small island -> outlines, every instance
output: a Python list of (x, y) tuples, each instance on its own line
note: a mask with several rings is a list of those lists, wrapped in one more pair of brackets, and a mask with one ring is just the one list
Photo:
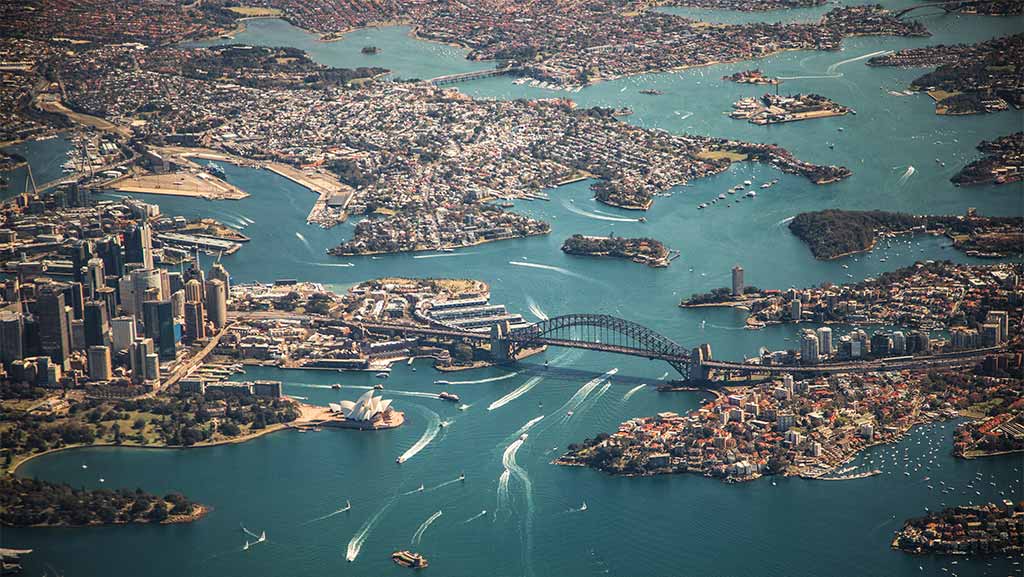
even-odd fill
[(1017, 132), (1013, 134), (1001, 137), (993, 141), (982, 141), (977, 148), (988, 155), (983, 158), (972, 162), (967, 165), (951, 178), (951, 182), (957, 185), (971, 185), (991, 183), (999, 185), (1018, 182), (1024, 177), (1024, 132)]
[(784, 96), (767, 93), (759, 99), (751, 97), (743, 98), (733, 104), (734, 111), (729, 116), (736, 119), (745, 119), (754, 124), (765, 125), (846, 115), (852, 110), (823, 96), (815, 94), (801, 94)]
[(789, 224), (790, 231), (807, 244), (818, 260), (829, 260), (871, 250), (882, 236), (889, 237), (907, 234), (944, 234), (953, 241), (953, 246), (971, 256), (982, 257), (1001, 257), (1020, 254), (1024, 241), (1024, 217), (981, 217), (970, 211), (964, 216), (923, 216), (881, 211), (853, 211), (829, 209), (798, 214)]
[(75, 527), (139, 523), (159, 523), (164, 524), (193, 522), (203, 517), (209, 511), (205, 506), (191, 502), (180, 494), (174, 493), (159, 497), (146, 493), (141, 490), (75, 489), (68, 485), (6, 475), (0, 478), (0, 523), (9, 527)]
[(780, 79), (767, 76), (759, 69), (753, 69), (751, 70), (742, 71), (729, 75), (723, 76), (721, 79), (743, 84), (768, 85), (776, 85), (780, 83)]
[(659, 241), (649, 238), (628, 238), (612, 236), (603, 237), (575, 234), (563, 242), (561, 250), (568, 254), (584, 256), (596, 256), (629, 259), (634, 262), (657, 268), (667, 267), (671, 262), (670, 251)]
[(917, 518), (907, 520), (892, 542), (892, 548), (914, 554), (960, 555), (1021, 555), (1024, 551), (1024, 533), (1021, 520), (1024, 516), (1024, 503), (1015, 504), (1007, 499), (1000, 504), (990, 504), (952, 507)]

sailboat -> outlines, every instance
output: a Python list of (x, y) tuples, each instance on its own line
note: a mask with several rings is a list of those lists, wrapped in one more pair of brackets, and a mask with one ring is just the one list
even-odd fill
[(243, 551), (247, 550), (250, 548), (250, 544), (248, 540), (247, 540), (243, 548)]
[(257, 542), (264, 542), (266, 539), (266, 533), (267, 532), (263, 531), (260, 536)]
[(586, 511), (588, 507), (587, 506), (586, 502), (584, 501), (581, 506), (579, 510), (580, 511)]
[(351, 505), (349, 500), (346, 500), (346, 504), (344, 508), (340, 510), (343, 511), (341, 512), (348, 511), (351, 509)]

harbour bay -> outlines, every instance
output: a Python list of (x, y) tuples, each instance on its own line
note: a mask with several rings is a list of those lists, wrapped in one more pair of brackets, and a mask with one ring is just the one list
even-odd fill
[[(280, 432), (242, 445), (182, 451), (97, 448), (52, 454), (28, 462), (17, 474), (97, 488), (100, 473), (110, 486), (180, 491), (214, 509), (206, 519), (188, 526), (87, 529), (83, 531), (4, 529), (6, 545), (47, 551), (25, 560), (28, 571), (88, 575), (108, 574), (107, 559), (95, 552), (119, 552), (125, 563), (155, 575), (317, 575), (332, 570), (354, 575), (402, 574), (387, 558), (390, 550), (407, 546), (417, 526), (437, 510), (445, 512), (421, 537), (436, 573), (446, 575), (673, 575), (686, 566), (695, 574), (832, 575), (905, 575), (936, 574), (950, 561), (908, 556), (888, 549), (897, 521), (940, 506), (940, 496), (921, 490), (922, 472), (907, 478), (900, 464), (873, 478), (834, 483), (789, 479), (729, 485), (691, 475), (632, 479), (548, 464), (568, 443), (612, 429), (629, 417), (693, 409), (704, 393), (658, 394), (651, 387), (624, 401), (625, 392), (639, 383), (655, 384), (670, 367), (661, 363), (552, 349), (510, 379), (457, 386), (468, 411), (396, 393), (396, 404), (410, 416), (405, 428), (364, 434)], [(585, 181), (550, 190), (551, 201), (516, 201), (515, 211), (550, 221), (551, 235), (482, 245), (437, 256), (328, 257), (323, 251), (351, 234), (351, 224), (324, 231), (304, 224), (314, 194), (267, 171), (225, 165), (228, 180), (252, 195), (244, 200), (216, 202), (138, 195), (169, 213), (245, 224), (252, 243), (222, 260), (237, 283), (290, 278), (321, 282), (339, 291), (368, 278), (395, 276), (480, 278), (491, 285), (493, 299), (527, 315), (532, 302), (548, 316), (583, 311), (607, 312), (651, 327), (685, 345), (710, 342), (716, 357), (739, 360), (762, 347), (789, 348), (800, 327), (780, 326), (744, 331), (742, 310), (676, 308), (680, 298), (727, 284), (730, 266), (743, 265), (749, 283), (768, 289), (858, 280), (929, 258), (982, 263), (953, 250), (945, 238), (923, 237), (838, 261), (818, 262), (784, 224), (798, 212), (827, 208), (900, 210), (917, 213), (959, 214), (974, 206), (981, 214), (1020, 215), (1024, 200), (1021, 186), (955, 188), (947, 179), (977, 155), (976, 142), (1005, 134), (1023, 121), (1021, 111), (956, 118), (937, 116), (927, 95), (891, 96), (924, 71), (868, 67), (857, 57), (886, 50), (956, 41), (970, 42), (1020, 30), (1022, 18), (925, 17), (935, 36), (921, 39), (853, 38), (841, 53), (791, 52), (756, 61), (620, 79), (569, 93), (514, 85), (502, 76), (458, 85), (463, 92), (483, 98), (571, 98), (581, 106), (629, 106), (635, 112), (624, 120), (646, 127), (780, 144), (805, 161), (850, 166), (852, 178), (823, 187), (759, 164), (738, 163), (722, 174), (678, 187), (670, 198), (657, 198), (644, 223), (623, 221), (639, 215), (595, 203)], [(306, 47), (318, 61), (337, 66), (389, 66), (403, 78), (475, 70), (459, 50), (410, 39), (403, 27), (354, 32), (350, 41), (312, 45), (306, 33), (274, 20), (255, 20), (233, 41)], [(786, 80), (780, 91), (816, 91), (857, 110), (857, 115), (761, 128), (726, 117), (731, 101), (768, 89), (722, 82), (721, 75), (754, 66), (781, 77), (831, 76)], [(953, 423), (921, 427), (896, 446), (870, 449), (868, 455), (907, 451), (911, 459), (933, 459), (932, 479), (962, 486), (979, 471), (1022, 498), (1018, 456), (964, 462), (949, 455)], [(557, 249), (570, 234), (611, 234), (652, 236), (683, 253), (667, 270), (568, 256)], [(375, 380), (368, 374), (250, 368), (244, 377), (284, 380), (285, 392), (318, 404), (353, 398)], [(558, 373), (559, 366), (600, 374), (617, 366), (620, 378), (565, 422), (557, 409), (590, 378)], [(504, 509), (496, 510), (503, 454), (523, 424), (541, 414), (515, 457), (531, 482), (511, 477)], [(420, 364), (396, 367), (384, 391), (437, 392), (439, 374)], [(781, 182), (751, 201), (699, 211), (695, 207), (744, 179), (759, 183), (776, 178)], [(399, 467), (393, 460), (424, 434), (431, 411), (452, 421), (416, 456)], [(970, 559), (958, 562), (959, 575), (1007, 574), (1011, 561)], [(529, 392), (493, 412), (485, 408), (535, 375), (545, 378)], [(345, 563), (346, 546), (378, 512), (354, 563)], [(243, 553), (241, 525), (268, 533), (268, 542)], [(509, 373), (504, 368), (460, 373), (457, 380), (483, 380)], [(29, 157), (58, 157), (62, 140), (53, 140), (44, 153), (28, 150)], [(354, 510), (312, 523), (349, 499)], [(357, 49), (370, 43), (383, 49), (371, 60)], [(996, 499), (999, 491), (986, 487), (977, 501)], [(466, 472), (466, 481), (432, 489)], [(663, 95), (639, 95), (642, 88), (657, 88)], [(430, 490), (403, 496), (422, 484)], [(484, 509), (489, 514), (463, 524)], [(908, 166), (917, 170), (901, 182)]]

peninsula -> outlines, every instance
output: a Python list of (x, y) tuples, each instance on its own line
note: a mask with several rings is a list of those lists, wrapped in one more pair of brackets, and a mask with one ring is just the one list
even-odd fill
[(1024, 551), (1024, 523), (1024, 503), (1013, 504), (1009, 499), (1000, 504), (966, 505), (952, 507), (917, 518), (907, 520), (892, 542), (892, 548), (914, 554), (959, 555), (1007, 555), (1019, 557)]
[(869, 66), (939, 66), (933, 71), (920, 76), (911, 83), (911, 89), (926, 92), (935, 100), (936, 115), (962, 115), (995, 112), (1024, 106), (1024, 88), (1018, 80), (1024, 69), (1024, 33), (1011, 36), (1001, 37), (971, 45), (959, 44), (907, 49), (869, 59)]
[(1017, 132), (1013, 134), (1001, 137), (993, 141), (982, 141), (976, 148), (988, 155), (978, 160), (972, 161), (951, 178), (951, 182), (957, 185), (970, 185), (990, 183), (1000, 185), (1018, 182), (1024, 177), (1024, 132)]
[(603, 237), (575, 234), (564, 241), (561, 250), (568, 254), (584, 256), (597, 256), (628, 259), (641, 264), (656, 268), (666, 267), (670, 264), (669, 251), (661, 242), (650, 238), (628, 238), (612, 236)]
[(788, 225), (791, 232), (808, 245), (813, 255), (820, 260), (828, 260), (871, 250), (882, 237), (889, 238), (902, 235), (927, 234), (948, 236), (953, 242), (953, 246), (971, 256), (995, 257), (1019, 254), (1024, 243), (1024, 217), (982, 217), (970, 212), (964, 216), (922, 216), (880, 211), (852, 211), (828, 209), (821, 211), (798, 214)]
[(765, 475), (783, 475), (825, 480), (865, 477), (880, 473), (878, 469), (861, 471), (842, 466), (867, 447), (897, 442), (914, 426), (956, 417), (957, 411), (951, 406), (967, 406), (966, 394), (979, 403), (1005, 395), (1019, 400), (1020, 394), (1011, 378), (992, 388), (982, 385), (984, 378), (952, 372), (940, 373), (914, 372), (910, 374), (885, 371), (856, 376), (841, 375), (796, 381), (789, 376), (752, 386), (731, 387), (686, 415), (665, 411), (654, 416), (633, 418), (621, 424), (615, 433), (598, 435), (569, 445), (568, 452), (556, 460), (556, 464), (591, 467), (611, 474), (634, 476), (692, 473), (732, 482), (750, 481)]
[(75, 489), (67, 485), (3, 474), (0, 478), (0, 523), (9, 527), (75, 527), (148, 523), (172, 524), (197, 521), (209, 511), (205, 506), (191, 502), (180, 494), (172, 493), (161, 498), (138, 490)]

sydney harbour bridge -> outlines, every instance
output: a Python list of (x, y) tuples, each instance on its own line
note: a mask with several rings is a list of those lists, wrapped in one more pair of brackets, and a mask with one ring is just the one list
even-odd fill
[(374, 333), (424, 337), (490, 344), (492, 359), (499, 363), (514, 363), (522, 352), (544, 346), (567, 347), (665, 361), (676, 370), (684, 381), (707, 382), (712, 371), (746, 374), (770, 374), (787, 373), (803, 375), (864, 372), (932, 367), (954, 367), (974, 364), (983, 356), (998, 352), (998, 347), (935, 355), (800, 365), (765, 365), (712, 359), (710, 344), (704, 344), (688, 348), (649, 328), (634, 322), (609, 315), (584, 313), (558, 316), (529, 325), (512, 329), (501, 325), (492, 326), (490, 333), (474, 332), (438, 324), (428, 326), (393, 323), (351, 323), (355, 329)]

